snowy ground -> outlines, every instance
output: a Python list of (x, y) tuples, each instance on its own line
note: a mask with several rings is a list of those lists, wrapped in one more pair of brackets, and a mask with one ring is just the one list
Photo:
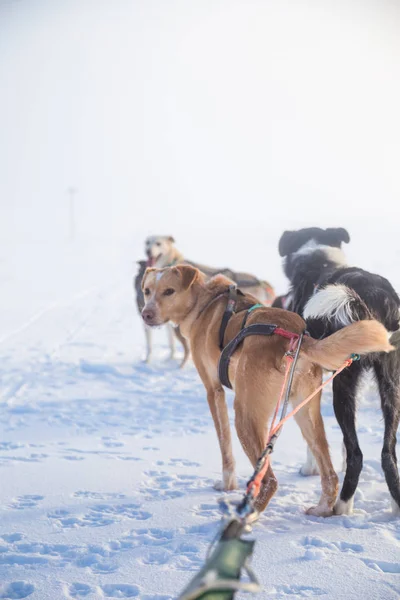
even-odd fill
[[(219, 478), (220, 456), (203, 389), (192, 364), (182, 372), (164, 358), (168, 354), (163, 331), (157, 332), (158, 356), (150, 367), (141, 363), (144, 337), (131, 292), (130, 264), (108, 248), (61, 248), (38, 246), (13, 248), (13, 260), (3, 252), (0, 258), (1, 291), (0, 344), (1, 405), (0, 422), (0, 598), (38, 600), (122, 598), (157, 600), (174, 599), (203, 562), (208, 544), (215, 535), (220, 515), (212, 480)], [(400, 596), (400, 521), (391, 518), (389, 497), (380, 467), (382, 423), (375, 389), (367, 384), (358, 421), (365, 462), (353, 516), (322, 519), (305, 516), (304, 509), (317, 501), (319, 478), (302, 478), (297, 472), (306, 452), (297, 427), (290, 422), (280, 438), (273, 461), (280, 485), (279, 492), (255, 528), (256, 546), (253, 565), (264, 587), (260, 598), (285, 599), (321, 596), (328, 599), (394, 599)], [(332, 412), (330, 391), (325, 394), (324, 416), (336, 468), (341, 465), (341, 437)], [(239, 477), (242, 486), (250, 473), (250, 467), (235, 438)]]

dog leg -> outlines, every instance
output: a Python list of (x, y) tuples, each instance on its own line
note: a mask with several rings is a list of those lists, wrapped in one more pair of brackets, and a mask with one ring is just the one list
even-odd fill
[[(257, 418), (257, 415), (249, 411), (236, 393), (235, 400), (235, 422), (237, 434), (242, 446), (250, 461), (254, 468), (258, 460), (266, 445), (268, 432), (266, 424), (268, 419)], [(260, 491), (255, 503), (255, 507), (258, 512), (263, 512), (278, 488), (278, 482), (273, 472), (270, 461), (266, 474), (263, 479)]]
[(223, 388), (220, 386), (207, 390), (207, 399), (213, 419), (216, 430), (222, 457), (222, 482), (216, 482), (214, 486), (218, 491), (227, 490), (225, 491), (237, 489), (237, 483), (235, 473), (235, 462), (233, 457), (229, 417)]
[(182, 343), (184, 350), (184, 355), (182, 360), (180, 364), (180, 368), (183, 368), (186, 364), (190, 357), (190, 346), (188, 341), (184, 338)]
[(343, 441), (342, 442), (342, 462), (341, 471), (344, 472), (346, 471), (347, 463), (347, 455), (346, 448)]
[(217, 482), (214, 487), (219, 490), (232, 490), (237, 489), (237, 483), (235, 473), (235, 462), (233, 457), (231, 436), (229, 418), (224, 389), (221, 385), (218, 378), (210, 377), (207, 370), (202, 361), (202, 356), (194, 354), (193, 359), (196, 367), (206, 389), (207, 393), (207, 398), (217, 435), (220, 447), (222, 459), (222, 472), (223, 478), (222, 482)]
[(263, 512), (276, 492), (278, 488), (278, 482), (276, 478), (272, 469), (271, 462), (271, 458), (269, 458), (269, 463), (267, 471), (263, 479), (259, 494), (255, 502), (254, 507), (259, 513)]
[(182, 361), (179, 368), (183, 368), (188, 360), (190, 356), (190, 347), (188, 339), (183, 336), (179, 328), (179, 327), (173, 329), (176, 336), (182, 345), (184, 350), (184, 355)]
[(312, 476), (319, 475), (318, 467), (314, 455), (307, 444), (307, 453), (306, 462), (302, 466), (298, 472), (303, 476)]
[(396, 434), (400, 419), (399, 367), (397, 352), (392, 355), (383, 356), (373, 364), (381, 398), (381, 403), (385, 426), (384, 433), (384, 441), (381, 458), (382, 462), (382, 467), (389, 490), (392, 497), (392, 505), (394, 515), (400, 515), (400, 488), (399, 473), (397, 465), (396, 448)]
[(168, 323), (167, 326), (167, 332), (168, 340), (170, 351), (169, 360), (173, 360), (175, 356), (175, 338), (174, 331), (172, 325)]
[[(331, 460), (323, 422), (320, 411), (320, 404), (321, 392), (296, 414), (295, 418), (308, 445), (315, 458), (321, 478), (321, 484), (322, 490), (320, 499), (318, 505), (307, 510), (307, 514), (318, 516), (327, 517), (332, 515), (335, 502), (338, 492), (338, 478), (334, 470)], [(303, 396), (291, 402), (295, 407), (303, 398)], [(317, 384), (313, 385), (310, 388), (310, 392)]]
[(150, 328), (149, 327), (145, 327), (146, 345), (146, 356), (145, 361), (146, 363), (150, 363), (152, 356), (152, 332)]
[(333, 383), (333, 401), (335, 414), (338, 422), (343, 434), (343, 440), (346, 450), (346, 471), (339, 499), (337, 501), (334, 510), (336, 514), (351, 514), (353, 507), (353, 498), (358, 484), (363, 462), (363, 456), (358, 441), (355, 422), (356, 400), (356, 392), (359, 379), (362, 372), (362, 368), (359, 362), (355, 362), (338, 376)]

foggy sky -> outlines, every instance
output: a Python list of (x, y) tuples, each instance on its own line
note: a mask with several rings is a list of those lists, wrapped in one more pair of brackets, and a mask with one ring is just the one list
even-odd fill
[(258, 235), (274, 227), (279, 231), (300, 223), (375, 228), (383, 237), (386, 219), (399, 218), (400, 102), (400, 11), (395, 2), (376, 1), (232, 0), (1, 0), (0, 9), (0, 233), (3, 239), (58, 238), (67, 235), (68, 206), (66, 188), (76, 186), (78, 235), (129, 236), (138, 232), (175, 234), (188, 244), (191, 237), (222, 229), (236, 234), (244, 227)]

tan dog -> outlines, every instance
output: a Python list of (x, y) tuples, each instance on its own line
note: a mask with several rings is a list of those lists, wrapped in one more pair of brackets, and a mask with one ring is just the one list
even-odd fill
[[(171, 321), (180, 326), (182, 334), (189, 339), (194, 362), (206, 388), (208, 401), (219, 441), (222, 457), (223, 482), (220, 489), (231, 490), (236, 488), (229, 419), (223, 390), (218, 375), (220, 323), (227, 304), (227, 293), (230, 280), (220, 275), (209, 280), (197, 269), (187, 265), (162, 269), (149, 268), (145, 273), (142, 284), (145, 302), (142, 316), (148, 326), (157, 326)], [(284, 355), (289, 348), (289, 340), (277, 335), (247, 337), (235, 352), (230, 363), (229, 376), (235, 392), (235, 423), (238, 436), (245, 452), (254, 466), (266, 444), (268, 433), (268, 425), (281, 389), (285, 365)], [(322, 378), (322, 367), (332, 370), (339, 368), (352, 352), (363, 353), (391, 350), (386, 329), (378, 322), (372, 320), (355, 323), (320, 341), (305, 336), (299, 357), (292, 386), (291, 401), (294, 407), (319, 386)], [(322, 492), (318, 506), (309, 509), (307, 513), (319, 516), (328, 516), (332, 514), (338, 490), (338, 479), (332, 465), (320, 410), (320, 393), (296, 414), (296, 420), (316, 459), (321, 477)], [(299, 334), (305, 329), (305, 322), (299, 315), (281, 309), (264, 307), (249, 313), (247, 323), (272, 323), (288, 331)], [(230, 320), (225, 333), (225, 345), (239, 332), (245, 311), (257, 301), (251, 296), (238, 296), (236, 311)], [(256, 502), (256, 510), (263, 511), (277, 489), (277, 481), (270, 465)]]

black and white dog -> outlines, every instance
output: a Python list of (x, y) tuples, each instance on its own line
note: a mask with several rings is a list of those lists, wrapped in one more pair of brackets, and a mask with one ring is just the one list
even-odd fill
[[(308, 228), (295, 231), (287, 231), (280, 237), (279, 252), (284, 259), (284, 271), (291, 284), (289, 293), (285, 298), (287, 308), (300, 314), (307, 321), (307, 329), (314, 338), (322, 338), (355, 321), (374, 318), (381, 322), (390, 333), (399, 330), (400, 304), (399, 297), (387, 279), (359, 268), (347, 266), (341, 247), (342, 242), (348, 243), (350, 239), (348, 232), (342, 228)], [(347, 457), (346, 471), (340, 495), (335, 508), (336, 514), (348, 514), (352, 512), (353, 500), (363, 463), (363, 456), (358, 442), (355, 424), (356, 398), (358, 383), (363, 372), (372, 368), (378, 385), (384, 421), (384, 443), (381, 457), (383, 470), (392, 499), (393, 511), (400, 515), (400, 485), (396, 454), (396, 435), (400, 418), (400, 350), (388, 354), (380, 353), (361, 358), (340, 374), (333, 382), (333, 400), (335, 414), (342, 431)]]

